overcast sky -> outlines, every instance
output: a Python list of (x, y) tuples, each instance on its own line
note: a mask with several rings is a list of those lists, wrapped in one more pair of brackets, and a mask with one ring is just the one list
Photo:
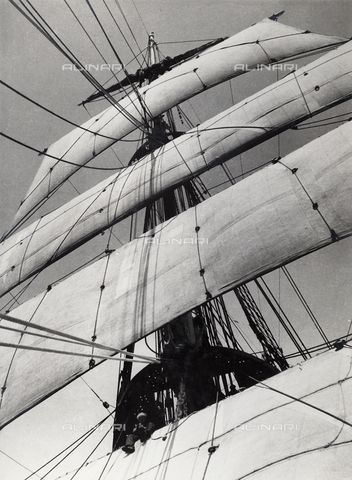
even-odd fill
[[(232, 35), (267, 16), (285, 9), (285, 15), (280, 18), (281, 23), (320, 33), (351, 37), (352, 2), (348, 0), (304, 0), (300, 1), (232, 0), (134, 0), (143, 21), (143, 25), (131, 0), (121, 0), (120, 3), (140, 46), (145, 47), (147, 40), (147, 32), (154, 31), (159, 43), (198, 39), (202, 40)], [(1, 12), (1, 59), (2, 79), (21, 92), (72, 121), (82, 124), (87, 118), (87, 111), (76, 105), (94, 91), (80, 73), (62, 69), (67, 61), (7, 0), (0, 0)], [(19, 418), (0, 433), (0, 468), (2, 480), (23, 480), (28, 474), (24, 467), (34, 470), (81, 434), (86, 425), (96, 423), (106, 415), (106, 411), (82, 380), (77, 380), (66, 389)], [(301, 287), (306, 290), (313, 310), (317, 314), (330, 338), (346, 334), (352, 313), (350, 269), (352, 257), (352, 244), (349, 239), (300, 260), (289, 267), (290, 271)], [(70, 126), (46, 113), (2, 87), (1, 92), (1, 131), (39, 149), (44, 148), (70, 130)], [(1, 138), (0, 215), (1, 234), (8, 228), (17, 208), (41, 162), (41, 158), (29, 150)], [(57, 33), (70, 47), (83, 63), (102, 63), (98, 55), (62, 0), (33, 0), (33, 4)], [(232, 100), (228, 85), (191, 102), (201, 121), (230, 106)], [(109, 404), (115, 402), (117, 373), (107, 364), (102, 369), (103, 373), (89, 372), (87, 380)], [(68, 0), (70, 4), (111, 63), (116, 62), (84, 0)], [(121, 58), (126, 64), (131, 57), (131, 51), (102, 6), (101, 0), (94, 0), (94, 6), (105, 21), (105, 27)], [(252, 74), (232, 83), (236, 103), (276, 79)], [(317, 136), (326, 132), (325, 128), (283, 134), (281, 142), (284, 155)], [(83, 171), (73, 183), (81, 192), (106, 176), (101, 172), (93, 176)], [(173, 55), (192, 48), (196, 43), (160, 45), (163, 55)], [(108, 2), (135, 53), (137, 48), (114, 2)], [(51, 209), (75, 196), (73, 188), (69, 186), (63, 189), (51, 204)], [(276, 143), (272, 141), (252, 154), (270, 159), (275, 155)], [(49, 478), (56, 478), (59, 474), (77, 466), (92, 447), (94, 441), (86, 447), (86, 451)], [(114, 148), (124, 163), (128, 162), (130, 149), (123, 144)], [(105, 153), (101, 162), (106, 166), (114, 165), (116, 158), (110, 153)], [(324, 116), (351, 111), (351, 102)], [(108, 105), (101, 102), (88, 109), (92, 115)], [(110, 449), (110, 437), (98, 452), (105, 453)], [(49, 272), (57, 277), (62, 273), (56, 265)], [(76, 425), (76, 432), (62, 429), (67, 424)], [(8, 454), (24, 466), (20, 466), (3, 454)]]

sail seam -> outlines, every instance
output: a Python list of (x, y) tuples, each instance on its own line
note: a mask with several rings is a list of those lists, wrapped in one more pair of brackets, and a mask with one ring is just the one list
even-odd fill
[[(38, 221), (37, 221), (32, 233), (28, 241), (24, 252), (22, 258), (20, 265), (18, 277), (20, 282), (21, 279), (21, 276), (25, 260), (27, 259), (26, 254), (29, 248), (29, 246), (37, 230), (39, 225), (41, 222), (43, 217), (40, 217)], [(11, 269), (13, 268), (12, 266)]]
[[(123, 191), (126, 186), (126, 184), (135, 169), (136, 169), (137, 163), (131, 166), (132, 167), (126, 177), (122, 185), (117, 198), (114, 202), (115, 203), (114, 212), (111, 216), (112, 220), (109, 222), (110, 216), (110, 211), (112, 204), (111, 200), (114, 189), (119, 178), (122, 173), (122, 171), (112, 180), (111, 184), (111, 188), (109, 196), (109, 200), (107, 204), (107, 219), (109, 224), (115, 221), (118, 217), (117, 213), (119, 204), (123, 195)], [(107, 250), (109, 247), (110, 241), (113, 234), (112, 228), (113, 224), (111, 227), (110, 232), (107, 244)]]
[(198, 255), (199, 267), (200, 268), (199, 273), (202, 279), (204, 285), (206, 300), (211, 300), (212, 296), (208, 289), (205, 277), (205, 269), (203, 268), (200, 251), (200, 244), (199, 231), (201, 227), (198, 225), (197, 212), (197, 205), (195, 205), (194, 207), (195, 219), (196, 228), (195, 226), (196, 237), (197, 255)]
[(201, 136), (199, 128), (199, 125), (197, 125), (196, 130), (198, 143), (199, 145), (199, 151), (202, 157), (203, 157), (204, 163), (206, 166), (208, 165), (205, 157), (205, 152), (202, 148), (200, 136)]
[[(99, 314), (102, 299), (103, 293), (105, 289), (105, 281), (107, 273), (107, 271), (110, 259), (110, 253), (108, 253), (107, 256), (107, 260), (103, 276), (102, 283), (100, 287), (99, 299), (98, 300), (96, 313), (95, 318), (94, 328), (92, 338), (92, 340), (94, 343), (97, 337), (96, 333)], [(95, 366), (95, 362), (92, 357), (92, 359), (89, 363), (90, 368), (91, 368)], [(93, 358), (94, 350), (94, 345), (92, 348), (92, 356)]]
[(331, 234), (332, 242), (340, 240), (334, 229), (332, 229), (323, 215), (319, 208), (318, 202), (314, 202), (308, 191), (305, 187), (297, 174), (298, 169), (296, 168), (292, 168), (292, 169), (284, 164), (280, 161), (277, 163), (279, 163), (291, 171), (291, 172), (295, 177), (310, 201), (312, 205), (313, 210), (316, 210), (325, 224), (329, 230)]
[(289, 459), (297, 458), (297, 457), (321, 450), (322, 449), (336, 447), (352, 443), (352, 441), (351, 440), (347, 440), (336, 444), (330, 445), (319, 446), (299, 452), (295, 454), (289, 455), (267, 464), (242, 476), (237, 478), (237, 480), (241, 480), (256, 473), (272, 466), (288, 460)]
[(314, 116), (313, 115), (310, 109), (306, 99), (299, 82), (295, 71), (292, 71), (293, 75), (301, 94), (307, 109), (310, 117)]
[[(8, 378), (9, 378), (13, 363), (18, 350), (17, 350), (16, 346), (15, 348), (16, 348), (10, 360), (6, 375), (4, 382), (4, 383), (1, 389), (0, 408), (1, 409), (4, 394), (7, 387)], [(47, 294), (49, 290), (48, 288), (44, 293), (43, 297), (42, 298), (35, 309), (28, 322), (24, 330), (28, 328), (29, 324), (34, 317), (38, 310), (41, 305), (46, 297)], [(20, 344), (23, 338), (23, 334), (22, 334), (18, 342), (18, 344)], [(4, 315), (0, 313), (0, 317), (4, 319)]]

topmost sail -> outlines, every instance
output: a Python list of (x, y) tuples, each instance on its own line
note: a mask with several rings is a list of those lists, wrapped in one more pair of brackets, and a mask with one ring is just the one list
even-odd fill
[[(29, 189), (18, 210), (10, 233), (19, 226), (68, 178), (80, 168), (104, 150), (152, 118), (172, 107), (211, 87), (248, 71), (259, 65), (277, 62), (307, 52), (313, 51), (343, 43), (346, 39), (310, 33), (277, 23), (268, 18), (258, 23), (201, 53), (194, 58), (180, 64), (148, 85), (139, 89), (83, 124), (81, 128), (76, 128), (56, 142), (49, 146), (39, 169)], [(147, 111), (149, 118), (145, 118)], [(56, 159), (63, 159), (66, 163)]]

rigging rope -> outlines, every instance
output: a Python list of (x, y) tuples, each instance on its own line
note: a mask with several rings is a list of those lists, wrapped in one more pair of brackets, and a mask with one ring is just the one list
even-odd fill
[(29, 0), (28, 1), (29, 4), (39, 17), (54, 35), (62, 44), (66, 51), (54, 39), (44, 28), (39, 21), (29, 9), (23, 4), (22, 0), (19, 0), (25, 8), (34, 19), (33, 21), (19, 6), (15, 4), (13, 0), (9, 0), (20, 12), (23, 15), (66, 57), (75, 65), (80, 73), (96, 88), (101, 91), (114, 108), (115, 108), (130, 121), (137, 128), (144, 128), (143, 124), (137, 120), (116, 102), (112, 96), (108, 94), (105, 90), (70, 50), (60, 39), (43, 18), (31, 4)]
[(308, 191), (305, 187), (297, 174), (298, 168), (291, 168), (286, 165), (280, 160), (277, 161), (286, 168), (291, 171), (291, 173), (295, 175), (295, 177), (305, 193), (310, 201), (312, 205), (313, 210), (317, 211), (323, 221), (329, 230), (331, 234), (331, 238), (333, 242), (338, 241), (339, 239), (338, 235), (336, 233), (329, 225), (327, 221), (320, 210), (317, 202), (314, 202)]
[(103, 2), (107, 9), (112, 19), (122, 36), (125, 42), (129, 48), (133, 56), (137, 61), (140, 67), (142, 67), (142, 65), (138, 58), (141, 54), (143, 58), (145, 61), (145, 58), (143, 54), (143, 50), (140, 47), (134, 35), (133, 36), (134, 39), (137, 45), (139, 52), (138, 56), (137, 54), (136, 56), (134, 52), (126, 37), (123, 33), (115, 18), (107, 4), (105, 0), (103, 0)]
[[(280, 394), (305, 405), (337, 420), (342, 423), (352, 428), (352, 423), (348, 422), (340, 417), (337, 416), (321, 408), (311, 404), (305, 401), (298, 397), (293, 396), (275, 388), (268, 385), (263, 382), (258, 380), (251, 376), (247, 374), (248, 377), (257, 382), (257, 384), (263, 385), (265, 388)], [(339, 383), (342, 381), (338, 382)]]
[(331, 346), (328, 338), (324, 332), (317, 319), (310, 308), (302, 293), (298, 287), (296, 283), (289, 272), (286, 266), (282, 267), (282, 269), (285, 275), (301, 302), (307, 312), (313, 323), (316, 327), (322, 338), (328, 346)]
[[(33, 477), (33, 475), (37, 473), (59, 457), (69, 449), (77, 444), (73, 449), (54, 466), (51, 470), (47, 472), (45, 476), (46, 476), (53, 470), (61, 463), (70, 455), (88, 438), (111, 416), (114, 412), (112, 412), (82, 435), (68, 446), (52, 458), (29, 476), (23, 480), (28, 480)], [(40, 478), (45, 478), (44, 476)]]
[(15, 303), (20, 304), (18, 300), (26, 291), (39, 275), (40, 273), (39, 271), (38, 273), (34, 275), (30, 281), (14, 296), (11, 292), (6, 292), (11, 295), (12, 299), (11, 299), (0, 309), (3, 310), (7, 309), (5, 313), (7, 313), (12, 309), (15, 304)]
[[(36, 324), (29, 321), (25, 321), (5, 314), (0, 313), (0, 318), (7, 321), (27, 327), (46, 332), (53, 335), (56, 335), (63, 338), (75, 341), (86, 346), (93, 346), (97, 348), (110, 351), (116, 353), (126, 354), (125, 350), (118, 349), (98, 343), (89, 341), (79, 337), (63, 332), (46, 327), (45, 326)], [(133, 354), (129, 353), (129, 355), (132, 355), (137, 358), (149, 361), (154, 359), (141, 355)], [(50, 290), (47, 290), (41, 301), (37, 307), (36, 310), (32, 316), (33, 317), (36, 312), (43, 301), (45, 297)], [(157, 364), (158, 362), (156, 359), (155, 361)]]
[[(33, 475), (34, 473), (30, 469), (26, 467), (21, 463), (9, 455), (7, 454), (2, 450), (0, 450), (0, 454), (1, 453), (16, 463), (22, 467), (26, 470), (32, 473)], [(38, 475), (37, 475), (38, 477), (40, 476)]]
[[(102, 282), (100, 286), (99, 296), (97, 304), (96, 312), (95, 317), (93, 333), (92, 337), (92, 342), (95, 343), (97, 336), (97, 328), (99, 313), (101, 303), (103, 294), (104, 291), (106, 286), (105, 283), (107, 272), (111, 256), (109, 252), (106, 258), (106, 262), (105, 269), (104, 269)], [(94, 366), (94, 360), (90, 360), (90, 367)], [(93, 344), (92, 349), (92, 358), (94, 355), (94, 350), (95, 346)], [(127, 357), (126, 360), (127, 362)]]
[(145, 364), (154, 363), (161, 363), (155, 359), (151, 359), (150, 361), (137, 359), (137, 360), (125, 358), (125, 359), (120, 358), (112, 356), (101, 355), (93, 354), (87, 354), (76, 352), (45, 348), (35, 347), (27, 345), (16, 344), (4, 342), (0, 342), (0, 346), (5, 347), (13, 348), (17, 350), (17, 349), (21, 349), (46, 353), (52, 353), (71, 356), (80, 357), (91, 358), (95, 358), (103, 360), (110, 360), (128, 362), (147, 363)]
[[(305, 125), (300, 126), (292, 127), (292, 129), (297, 130), (302, 130), (320, 127), (323, 127), (336, 124), (343, 123), (347, 120), (345, 119), (343, 120), (339, 120), (332, 122), (322, 123), (309, 126), (305, 126)], [(352, 118), (348, 118), (347, 121), (351, 121), (352, 119)]]
[[(132, 0), (132, 2), (137, 12), (137, 14), (140, 19), (145, 31), (148, 36), (149, 34), (149, 33), (137, 7), (134, 0)], [(120, 10), (124, 17), (127, 24), (127, 20), (124, 15), (120, 6), (118, 0), (115, 0), (115, 3), (119, 6)], [(133, 30), (128, 26), (134, 38)], [(136, 42), (137, 44), (137, 39)]]
[[(326, 342), (323, 343), (307, 349), (307, 352), (312, 353), (316, 353), (322, 350), (327, 350), (334, 348), (336, 348), (336, 346), (341, 344), (344, 340), (342, 339), (346, 339), (352, 335), (352, 334), (349, 334), (344, 336), (338, 337), (330, 341), (330, 346), (327, 345)], [(295, 358), (301, 355), (301, 353), (299, 352), (295, 352), (284, 356), (288, 359)]]
[[(265, 281), (263, 277), (261, 277), (261, 280), (265, 286), (269, 293), (272, 298), (278, 307), (279, 312), (275, 307), (259, 282), (256, 278), (255, 283), (260, 290), (266, 300), (273, 311), (277, 317), (280, 323), (284, 328), (287, 334), (298, 350), (301, 354), (304, 359), (308, 358), (305, 354), (308, 350), (287, 316), (283, 311), (278, 302)], [(284, 317), (288, 325), (283, 321), (283, 317)]]
[(108, 65), (108, 63), (105, 59), (102, 53), (99, 49), (94, 41), (77, 16), (66, 0), (64, 0), (65, 3), (74, 17), (85, 33), (97, 51), (104, 62)]
[[(51, 155), (46, 152), (45, 153), (46, 156), (57, 160), (64, 163), (82, 168), (91, 169), (93, 170), (112, 171), (120, 170), (126, 167), (97, 167), (85, 165), (80, 165), (70, 161)], [(16, 139), (0, 131), (0, 135), (24, 147), (36, 152), (42, 155), (43, 151), (39, 150)], [(67, 153), (66, 151), (65, 154)]]
[[(14, 360), (17, 353), (17, 347), (15, 351), (14, 351), (8, 366), (6, 375), (4, 381), (3, 385), (1, 388), (0, 409), (1, 408), (3, 397), (7, 387), (7, 383)], [(34, 317), (39, 308), (42, 304), (48, 292), (48, 290), (46, 290), (43, 296), (34, 310), (28, 322), (25, 322), (25, 329), (29, 326), (31, 325), (31, 321)], [(7, 315), (0, 313), (0, 319), (12, 321), (13, 320), (9, 320), (9, 318), (13, 319), (14, 318)], [(22, 341), (25, 330), (22, 333), (18, 344)]]
[(40, 104), (17, 90), (13, 87), (4, 82), (5, 81), (0, 80), (0, 84), (4, 85), (6, 87), (11, 90), (18, 95), (37, 106), (45, 111), (58, 118), (73, 126), (100, 137), (110, 139), (115, 141), (118, 140), (114, 137), (107, 136), (91, 130), (71, 121), (49, 109)]
[[(107, 41), (115, 55), (123, 70), (127, 78), (129, 79), (129, 75), (126, 69), (124, 64), (121, 59), (113, 45), (103, 26), (93, 8), (89, 0), (85, 0), (87, 4), (91, 10), (103, 33)], [(152, 115), (141, 95), (140, 95), (138, 90), (132, 82), (130, 82), (131, 87), (136, 95), (145, 115), (144, 121), (143, 128), (146, 123), (148, 122), (147, 111), (150, 119), (151, 119)], [(129, 97), (132, 103), (134, 103), (131, 97)], [(104, 94), (106, 97), (107, 93), (105, 90)], [(123, 89), (125, 92), (126, 93), (125, 89)]]
[(196, 227), (195, 228), (196, 236), (197, 252), (199, 263), (199, 269), (200, 267), (199, 273), (202, 279), (204, 286), (206, 299), (208, 300), (212, 298), (212, 296), (208, 289), (205, 278), (205, 270), (203, 267), (200, 252), (199, 235), (199, 231), (201, 227), (198, 225), (197, 212), (197, 205), (194, 205), (195, 223)]
[[(82, 375), (80, 378), (87, 386), (92, 392), (100, 401), (104, 407), (104, 408), (108, 409), (110, 406), (107, 401), (102, 400), (102, 399), (98, 394), (87, 382), (83, 377)], [(111, 417), (114, 418), (112, 414), (112, 413), (109, 412)]]
[(173, 44), (177, 44), (194, 43), (203, 42), (203, 43), (207, 42), (211, 42), (217, 40), (216, 38), (209, 38), (207, 39), (202, 39), (190, 40), (176, 41), (158, 42), (159, 45)]
[(111, 427), (110, 427), (100, 440), (93, 449), (90, 453), (85, 459), (75, 473), (71, 478), (70, 480), (73, 480), (74, 478), (86, 464), (89, 459), (97, 449), (99, 446), (105, 439), (110, 432), (111, 431)]
[[(305, 126), (309, 125), (318, 124), (323, 121), (331, 120), (337, 118), (343, 117), (347, 115), (351, 115), (352, 113), (352, 112), (347, 112), (347, 113), (331, 116), (328, 117), (323, 120), (316, 120), (307, 122), (302, 124), (302, 127)], [(349, 119), (344, 119), (340, 121), (348, 121), (352, 120), (351, 118), (347, 118)], [(318, 126), (320, 126), (319, 124)]]
[(209, 453), (203, 475), (202, 480), (205, 480), (207, 471), (209, 466), (212, 455), (219, 447), (219, 445), (215, 446), (214, 445), (215, 428), (218, 409), (219, 391), (217, 391), (217, 393), (215, 411), (213, 423), (213, 428), (211, 440), (211, 445), (208, 449), (208, 453)]

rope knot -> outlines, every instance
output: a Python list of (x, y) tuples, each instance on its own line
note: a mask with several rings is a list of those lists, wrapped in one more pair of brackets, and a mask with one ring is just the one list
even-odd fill
[(208, 451), (211, 456), (219, 447), (219, 445), (215, 446), (212, 446), (208, 448)]

